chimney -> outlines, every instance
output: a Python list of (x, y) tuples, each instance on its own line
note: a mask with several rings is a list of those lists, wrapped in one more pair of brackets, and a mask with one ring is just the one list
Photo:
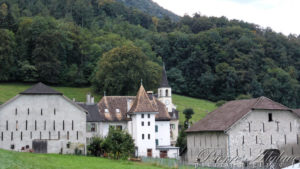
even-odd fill
[(92, 96), (91, 99), (91, 104), (94, 104), (94, 96)]
[(127, 99), (127, 111), (128, 113), (131, 108), (132, 104), (132, 99)]
[(153, 100), (153, 91), (147, 91), (148, 96), (150, 100)]
[(86, 96), (86, 104), (90, 104), (91, 100), (91, 94), (89, 92)]

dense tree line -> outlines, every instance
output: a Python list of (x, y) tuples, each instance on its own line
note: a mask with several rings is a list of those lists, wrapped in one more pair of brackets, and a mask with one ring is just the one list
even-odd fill
[[(132, 80), (139, 82), (141, 78), (147, 80), (148, 88), (154, 88), (158, 80), (148, 80), (159, 71), (158, 64), (165, 62), (170, 83), (175, 93), (217, 101), (234, 99), (241, 95), (250, 95), (254, 97), (264, 95), (291, 107), (299, 107), (300, 99), (299, 87), (300, 53), (300, 37), (295, 35), (286, 36), (276, 33), (269, 28), (263, 29), (256, 25), (223, 17), (207, 17), (196, 13), (193, 17), (184, 16), (177, 22), (173, 22), (168, 16), (157, 18), (132, 7), (128, 8), (121, 3), (112, 0), (0, 0), (0, 81), (15, 81), (30, 82), (41, 81), (49, 83), (81, 86), (93, 84), (98, 92), (109, 91), (113, 94), (121, 94), (128, 93), (127, 88), (116, 90), (111, 84), (118, 84), (125, 81), (124, 86), (130, 85), (132, 81), (126, 81), (128, 71), (111, 73), (104, 76), (100, 75), (110, 62), (100, 62), (107, 58), (114, 59), (114, 53), (126, 55), (126, 51), (138, 51), (136, 56), (143, 58), (145, 72), (152, 72), (151, 76), (142, 72)], [(115, 66), (109, 68), (115, 71)], [(141, 70), (138, 66), (136, 71)]]

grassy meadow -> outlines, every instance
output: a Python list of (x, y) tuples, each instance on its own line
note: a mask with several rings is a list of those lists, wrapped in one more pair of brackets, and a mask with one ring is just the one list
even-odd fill
[[(212, 102), (205, 100), (189, 97), (173, 94), (173, 101), (180, 113), (180, 123), (182, 124), (184, 120), (184, 115), (182, 114), (183, 110), (187, 108), (191, 108), (194, 110), (195, 114), (193, 115), (192, 122), (195, 122), (199, 120), (204, 117), (207, 113), (217, 108), (214, 102)], [(14, 83), (0, 83), (0, 104), (1, 104), (7, 101), (18, 94), (18, 93), (23, 91), (32, 86), (34, 84)], [(89, 87), (72, 87), (54, 86), (50, 86), (52, 87), (56, 90), (61, 92), (66, 96), (71, 99), (75, 97), (76, 101), (81, 101), (81, 102), (85, 101), (86, 95), (86, 94), (90, 92), (92, 93), (92, 89)], [(95, 96), (95, 101), (98, 102), (101, 98), (101, 96), (96, 94), (92, 94)]]
[(180, 124), (184, 124), (183, 123), (185, 119), (184, 114), (182, 113), (184, 109), (188, 108), (192, 108), (193, 109), (195, 113), (192, 118), (191, 120), (193, 123), (196, 122), (206, 116), (206, 114), (216, 109), (217, 107), (215, 103), (210, 101), (184, 96), (173, 94), (172, 100), (173, 98), (173, 102), (177, 107), (177, 109), (180, 113), (179, 118), (180, 116)]
[(146, 163), (134, 162), (118, 160), (112, 160), (103, 158), (95, 157), (80, 156), (70, 155), (48, 154), (42, 154), (24, 153), (8, 151), (0, 149), (0, 169), (162, 169), (163, 167), (158, 166)]

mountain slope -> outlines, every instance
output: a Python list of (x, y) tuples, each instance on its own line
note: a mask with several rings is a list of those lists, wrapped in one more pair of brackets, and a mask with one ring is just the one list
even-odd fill
[(151, 0), (118, 0), (116, 1), (121, 2), (125, 4), (126, 6), (136, 8), (144, 12), (153, 16), (155, 16), (159, 18), (164, 18), (162, 17), (167, 16), (169, 17), (174, 21), (179, 21), (180, 17), (172, 12), (168, 10), (167, 10), (160, 6), (156, 3)]

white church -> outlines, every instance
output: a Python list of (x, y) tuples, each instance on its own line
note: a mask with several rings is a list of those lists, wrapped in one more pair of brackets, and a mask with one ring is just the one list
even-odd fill
[(98, 104), (94, 103), (94, 98), (88, 94), (86, 103), (79, 103), (66, 97), (61, 93), (41, 83), (39, 83), (21, 93), (0, 106), (0, 148), (9, 150), (22, 151), (31, 151), (39, 153), (53, 153), (72, 154), (76, 151), (85, 154), (87, 145), (92, 137), (106, 137), (111, 126), (127, 131), (130, 135), (131, 134), (135, 142), (136, 148), (136, 156), (160, 157), (177, 158), (179, 154), (179, 147), (174, 147), (178, 134), (178, 113), (172, 101), (172, 95), (171, 88), (168, 84), (166, 73), (164, 69), (161, 83), (158, 91), (158, 95), (154, 95), (152, 91), (146, 92), (142, 84), (136, 96), (104, 96)]

